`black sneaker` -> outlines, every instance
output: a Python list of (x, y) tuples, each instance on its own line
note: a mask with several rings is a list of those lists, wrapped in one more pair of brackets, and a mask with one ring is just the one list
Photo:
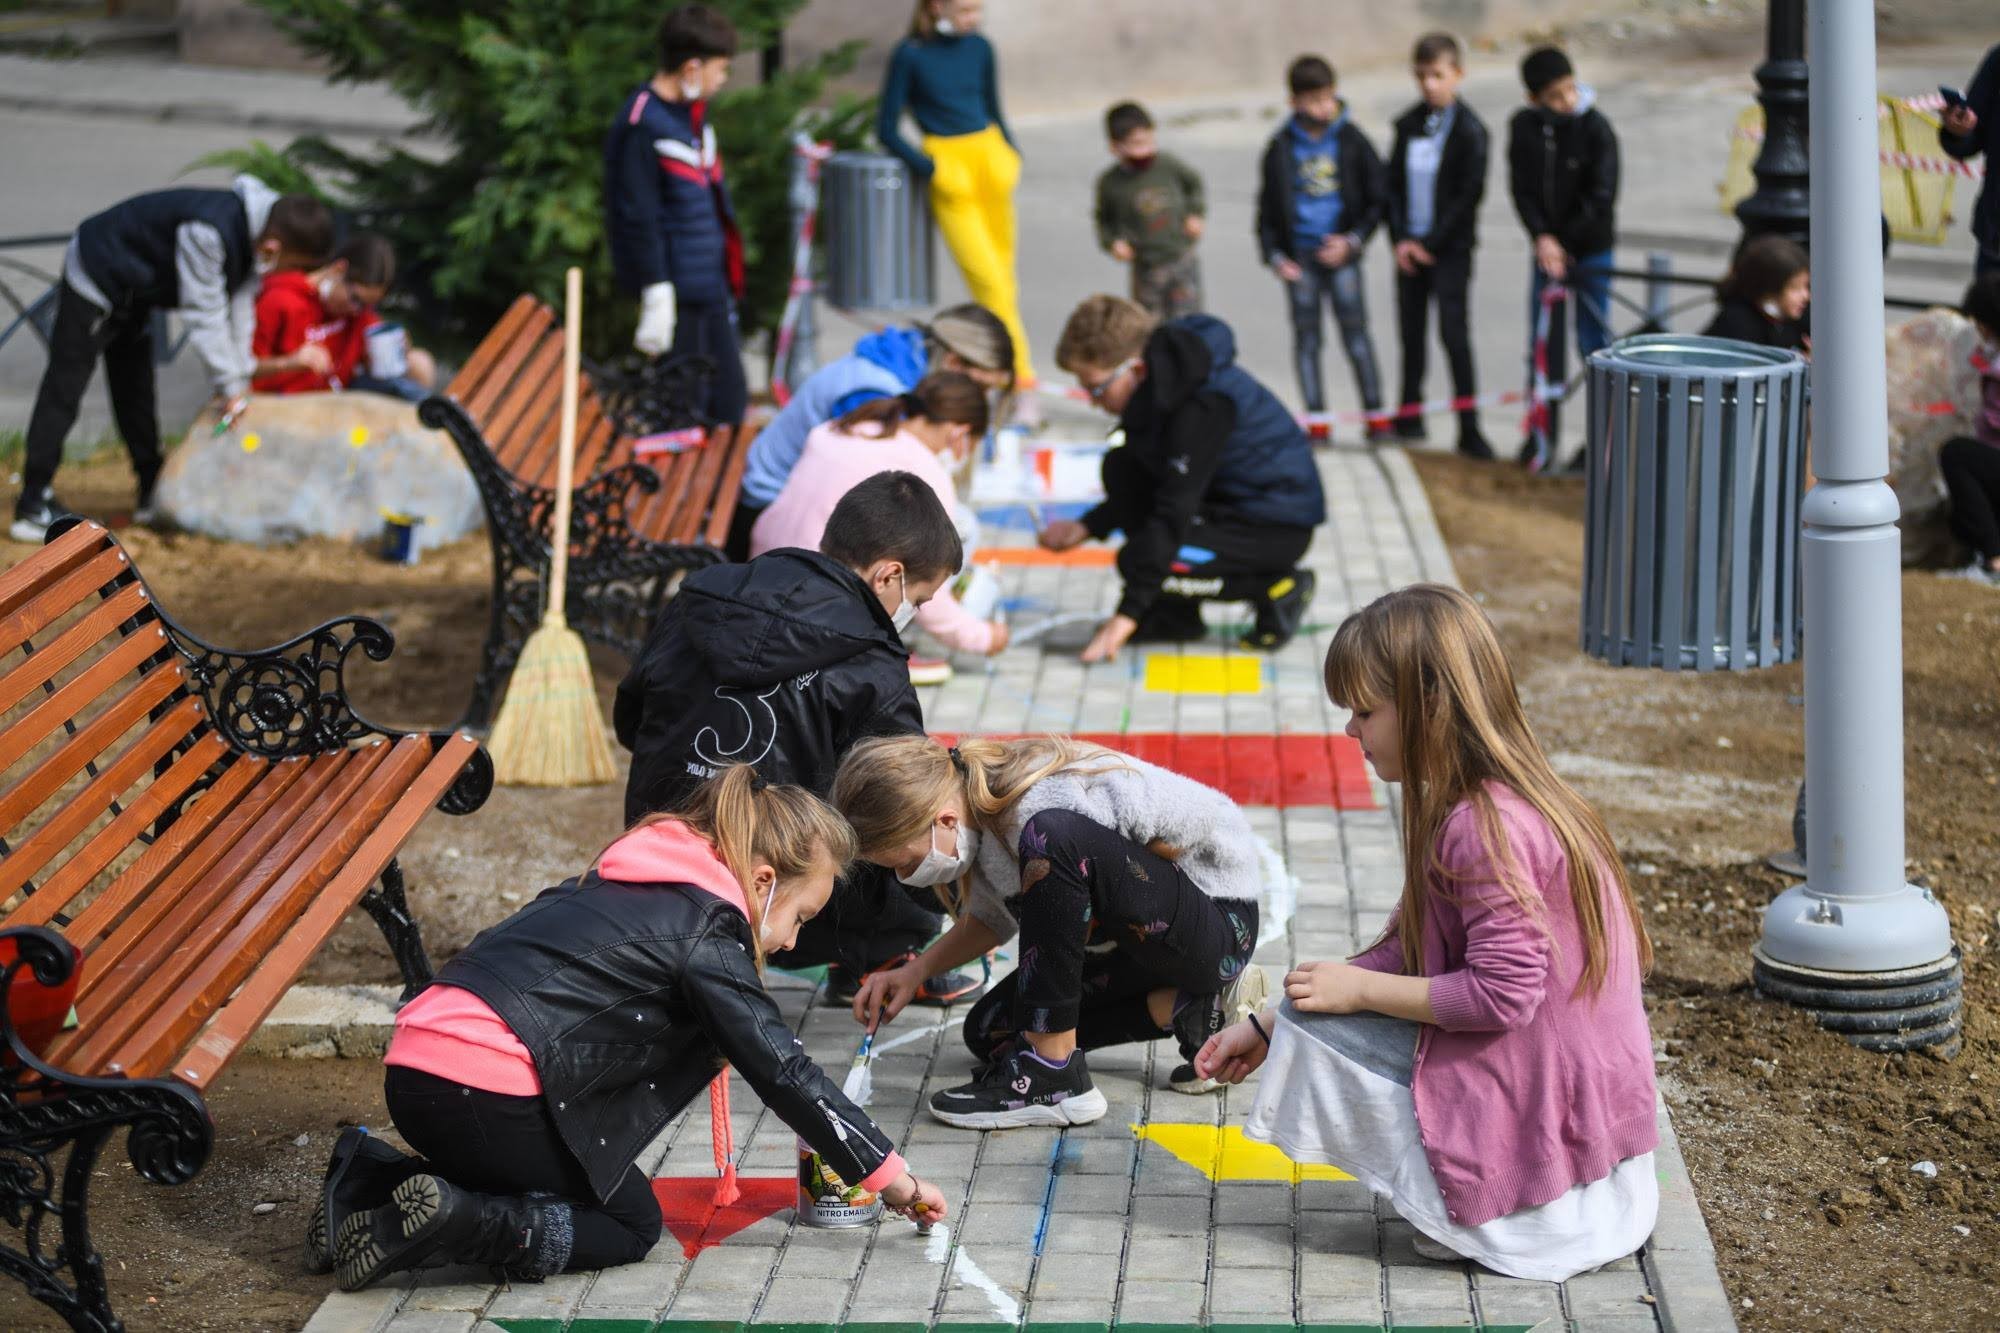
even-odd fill
[(1372, 416), (1367, 420), (1365, 436), (1366, 443), (1372, 446), (1393, 443), (1398, 437), (1398, 432), (1394, 423), (1389, 418)]
[[(952, 972), (928, 978), (921, 986), (911, 1003), (919, 1006), (941, 1008), (960, 1001), (982, 989), (984, 983), (979, 977), (963, 972)], [(851, 1007), (859, 989), (859, 980), (840, 963), (828, 963), (821, 1003), (833, 1007)], [(871, 971), (881, 971), (899, 966), (917, 956), (912, 953), (890, 959)]]
[(1192, 1060), (1209, 1038), (1227, 1026), (1263, 1010), (1268, 997), (1268, 979), (1261, 965), (1251, 963), (1218, 994), (1191, 1002), (1174, 1018), (1173, 1029), (1183, 1061), (1169, 1075), (1169, 1085), (1174, 1091), (1189, 1095), (1205, 1094), (1221, 1086), (1217, 1081), (1200, 1077), (1195, 1071)]
[(139, 479), (137, 496), (133, 519), (134, 525), (151, 526), (158, 522), (159, 514), (156, 503), (156, 495), (158, 472), (148, 475), (142, 475)]
[(341, 1133), (330, 1155), (321, 1190), (308, 1223), (305, 1245), (306, 1270), (317, 1275), (332, 1272), (335, 1267), (334, 1241), (346, 1219), (355, 1212), (374, 1208), (388, 1202), (395, 1187), (423, 1168), (421, 1160), (406, 1155), (362, 1126), (351, 1126)]
[(1256, 606), (1256, 618), (1251, 632), (1239, 641), (1243, 647), (1259, 650), (1272, 651), (1282, 648), (1295, 636), (1303, 622), (1316, 590), (1316, 576), (1309, 570), (1300, 569), (1274, 583)]
[(1458, 440), (1457, 450), (1462, 455), (1476, 460), (1489, 461), (1496, 457), (1495, 452), (1478, 427), (1463, 427)]
[(1413, 413), (1409, 415), (1399, 415), (1394, 421), (1394, 433), (1397, 438), (1406, 441), (1423, 441), (1428, 439), (1426, 424), (1421, 414)]
[(1197, 642), (1207, 637), (1208, 629), (1202, 618), (1198, 601), (1179, 597), (1162, 597), (1153, 604), (1140, 619), (1129, 644), (1160, 644)]
[(974, 1082), (935, 1094), (928, 1103), (932, 1114), (943, 1123), (961, 1128), (985, 1130), (1041, 1125), (1061, 1127), (1091, 1123), (1105, 1116), (1109, 1104), (1090, 1078), (1084, 1052), (1076, 1049), (1063, 1067), (1051, 1067), (1026, 1045), (1005, 1051)]
[(32, 499), (25, 495), (18, 498), (10, 531), (10, 537), (17, 542), (40, 544), (46, 540), (48, 529), (55, 523), (71, 514), (56, 498), (51, 490), (45, 489), (39, 497)]

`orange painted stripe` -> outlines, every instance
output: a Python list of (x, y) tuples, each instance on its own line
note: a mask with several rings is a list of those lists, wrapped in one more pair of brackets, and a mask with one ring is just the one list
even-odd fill
[(1114, 566), (1116, 550), (1099, 546), (1081, 546), (1062, 552), (1053, 552), (1037, 547), (989, 547), (975, 549), (973, 563), (1017, 566), (1058, 566), (1084, 568), (1101, 568)]

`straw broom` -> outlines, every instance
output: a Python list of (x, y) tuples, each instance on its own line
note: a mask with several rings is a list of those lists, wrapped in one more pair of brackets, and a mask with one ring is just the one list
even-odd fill
[(510, 785), (575, 786), (604, 784), (616, 776), (615, 764), (605, 733), (593, 676), (584, 642), (565, 620), (566, 583), (578, 406), (581, 318), (581, 269), (572, 266), (566, 273), (564, 355), (558, 465), (551, 530), (552, 557), (548, 583), (548, 601), (542, 623), (526, 641), (487, 743), (498, 781)]

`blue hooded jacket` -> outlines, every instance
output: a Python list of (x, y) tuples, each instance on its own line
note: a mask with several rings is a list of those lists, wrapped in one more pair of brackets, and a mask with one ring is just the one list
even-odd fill
[(802, 452), (806, 437), (813, 428), (871, 400), (907, 392), (923, 378), (929, 361), (925, 335), (917, 328), (891, 328), (860, 339), (852, 354), (823, 366), (798, 387), (791, 401), (758, 434), (749, 448), (741, 490), (745, 502), (760, 508), (773, 504)]
[[(1149, 373), (1162, 400), (1169, 407), (1196, 392), (1211, 391), (1226, 397), (1235, 409), (1236, 427), (1223, 446), (1220, 461), (1208, 488), (1206, 501), (1248, 520), (1295, 527), (1315, 527), (1326, 518), (1323, 490), (1308, 436), (1281, 401), (1237, 363), (1234, 335), (1226, 324), (1210, 315), (1193, 315), (1169, 322), (1165, 331), (1183, 336), (1149, 350)], [(1188, 334), (1206, 351), (1206, 375), (1195, 379), (1202, 369), (1199, 358), (1178, 356), (1179, 382), (1158, 363), (1175, 343), (1185, 348)]]

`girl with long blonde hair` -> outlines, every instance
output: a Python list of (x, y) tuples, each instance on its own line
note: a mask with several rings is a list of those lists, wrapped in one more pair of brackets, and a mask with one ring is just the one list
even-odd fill
[(1416, 1227), (1419, 1254), (1453, 1261), (1470, 1258), (1509, 1276), (1556, 1282), (1630, 1253), (1649, 1235), (1657, 1213), (1653, 1057), (1640, 986), (1652, 951), (1610, 835), (1588, 804), (1555, 773), (1524, 717), (1508, 662), (1487, 618), (1461, 590), (1421, 584), (1385, 595), (1346, 620), (1336, 634), (1325, 665), (1325, 686), (1381, 779), (1402, 784), (1403, 893), (1382, 938), (1355, 959), (1304, 964), (1286, 976), (1284, 1004), (1217, 1034), (1195, 1060), (1198, 1071), (1232, 1084), (1265, 1067), (1247, 1135), (1279, 1146), (1294, 1160), (1335, 1164), (1386, 1197)]
[(920, 735), (867, 740), (848, 753), (835, 780), (830, 799), (854, 828), (861, 858), (889, 868), (909, 887), (932, 887), (955, 920), (951, 929), (909, 964), (868, 977), (854, 1003), (856, 1020), (867, 1024), (899, 1013), (928, 977), (974, 960), (1018, 933), (1017, 966), (972, 1007), (962, 1035), (982, 1066), (969, 1084), (933, 1095), (929, 1108), (945, 1124), (975, 1129), (1084, 1124), (1105, 1115), (1108, 1103), (1089, 1077), (1086, 1050), (1174, 1035), (1184, 1060), (1169, 1084), (1189, 1094), (1214, 1088), (1185, 1063), (1225, 1023), (1262, 1005), (1267, 981), (1254, 962), (1262, 868), (1253, 833), (1240, 810), (1224, 795), (1168, 770), (1066, 738), (968, 739), (949, 750)]
[(397, 1129), (423, 1160), (389, 1161), (359, 1130), (337, 1143), (312, 1240), (333, 1244), (313, 1258), (349, 1291), (432, 1260), (500, 1266), (527, 1278), (636, 1262), (660, 1239), (663, 1216), (638, 1155), (729, 1061), (771, 1108), (847, 1182), (878, 1193), (898, 1213), (938, 1220), (944, 1197), (912, 1176), (889, 1137), (804, 1055), (762, 982), (762, 955), (791, 947), (800, 926), (822, 909), (855, 849), (851, 830), (827, 805), (800, 787), (767, 785), (747, 766), (735, 766), (703, 784), (677, 813), (647, 816), (605, 849), (588, 872), (546, 891), (505, 921), (482, 932), (399, 1015), (386, 1058), (385, 1098)]

